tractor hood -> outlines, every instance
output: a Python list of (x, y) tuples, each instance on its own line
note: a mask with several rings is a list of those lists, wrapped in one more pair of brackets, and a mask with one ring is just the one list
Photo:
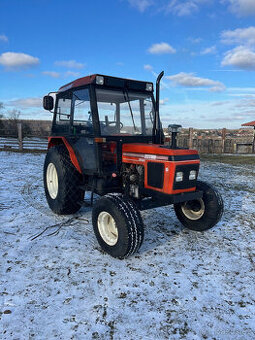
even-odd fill
[(136, 143), (138, 144), (123, 144), (122, 151), (123, 157), (138, 157), (146, 159), (157, 160), (180, 161), (199, 160), (199, 156), (197, 150), (181, 149), (172, 149), (169, 147), (163, 145), (153, 144), (142, 144)]

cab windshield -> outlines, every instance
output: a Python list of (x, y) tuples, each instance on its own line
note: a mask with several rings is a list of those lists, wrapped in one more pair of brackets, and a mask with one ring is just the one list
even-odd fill
[(101, 131), (101, 135), (137, 135), (152, 136), (154, 117), (154, 107), (152, 99), (152, 94), (135, 92), (126, 90), (118, 90), (96, 89), (97, 104)]

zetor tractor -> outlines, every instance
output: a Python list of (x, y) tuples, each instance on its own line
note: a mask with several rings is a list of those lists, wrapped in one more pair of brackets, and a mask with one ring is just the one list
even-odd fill
[[(164, 145), (164, 136), (159, 114), (159, 93), (160, 81), (164, 73), (162, 71), (156, 81), (156, 100), (153, 95), (153, 83), (113, 77), (96, 74), (78, 79), (60, 88), (53, 99), (52, 93), (44, 97), (43, 102), (44, 109), (54, 112), (52, 134), (49, 138), (48, 149), (44, 166), (44, 182), (46, 198), (51, 209), (57, 214), (75, 214), (85, 202), (84, 197), (85, 191), (91, 192), (92, 218), (94, 232), (101, 247), (112, 256), (120, 259), (128, 257), (139, 249), (144, 239), (144, 227), (140, 212), (142, 210), (173, 204), (176, 216), (185, 227), (194, 230), (201, 231), (211, 228), (220, 220), (223, 210), (222, 198), (212, 186), (197, 180), (200, 162), (197, 151), (177, 148), (176, 138), (179, 125), (169, 125), (169, 129), (172, 134), (170, 146)], [(102, 196), (93, 203), (93, 193)]]

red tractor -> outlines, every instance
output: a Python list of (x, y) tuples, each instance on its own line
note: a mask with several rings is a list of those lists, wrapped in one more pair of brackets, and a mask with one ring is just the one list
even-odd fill
[[(212, 186), (197, 180), (200, 162), (198, 152), (177, 147), (176, 138), (179, 125), (169, 125), (172, 134), (170, 146), (164, 145), (164, 136), (159, 114), (159, 89), (163, 72), (157, 77), (156, 90), (156, 100), (153, 94), (153, 83), (113, 77), (96, 74), (78, 79), (60, 88), (53, 99), (52, 92), (43, 98), (43, 108), (54, 112), (51, 137), (49, 137), (48, 149), (44, 166), (44, 184), (46, 197), (51, 210), (57, 214), (74, 214), (85, 204), (84, 197), (85, 191), (91, 192), (92, 218), (95, 235), (101, 247), (113, 257), (124, 258), (136, 252), (142, 244), (144, 235), (144, 227), (140, 212), (142, 210), (173, 204), (176, 216), (184, 226), (193, 230), (201, 231), (211, 228), (220, 220), (223, 210), (222, 198)], [(94, 192), (101, 197), (92, 204)]]

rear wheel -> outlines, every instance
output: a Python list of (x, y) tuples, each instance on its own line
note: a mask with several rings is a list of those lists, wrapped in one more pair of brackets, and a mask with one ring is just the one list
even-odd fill
[(78, 211), (84, 198), (84, 191), (80, 188), (82, 181), (82, 177), (73, 165), (70, 159), (67, 149), (62, 144), (49, 149), (45, 159), (44, 168), (44, 184), (46, 199), (52, 211), (58, 214), (72, 214)]
[(206, 230), (211, 228), (221, 219), (223, 212), (223, 201), (221, 196), (218, 191), (208, 184), (199, 180), (197, 183), (197, 190), (203, 191), (203, 197), (200, 199), (179, 203), (174, 205), (175, 212), (177, 217), (184, 226), (188, 228), (193, 230), (200, 231)]
[(92, 212), (92, 219), (94, 231), (98, 241), (103, 250), (114, 257), (122, 259), (131, 255), (139, 249), (143, 241), (144, 231), (143, 222), (139, 211), (135, 204), (130, 200), (119, 195), (111, 194), (107, 194), (101, 198), (94, 204)]

